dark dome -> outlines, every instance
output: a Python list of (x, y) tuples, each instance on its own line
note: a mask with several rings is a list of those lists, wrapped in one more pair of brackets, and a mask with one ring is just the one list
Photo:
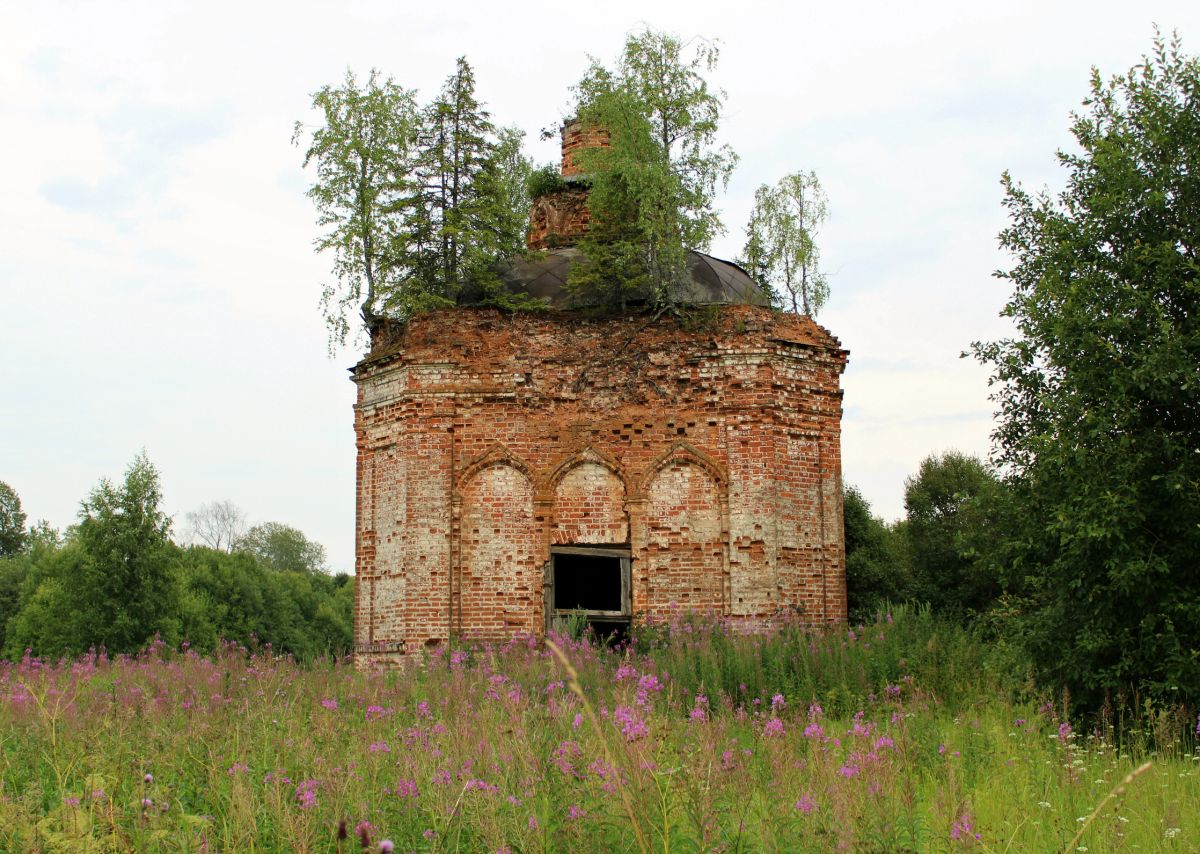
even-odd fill
[[(575, 247), (565, 247), (534, 254), (528, 257), (515, 257), (500, 263), (498, 270), (506, 289), (512, 293), (524, 293), (532, 297), (545, 299), (552, 308), (581, 307), (566, 291), (565, 286), (570, 266), (582, 260), (584, 254)], [(732, 303), (769, 306), (769, 297), (741, 266), (695, 251), (688, 251), (687, 263), (690, 277), (682, 292), (676, 295), (678, 302), (693, 304)]]

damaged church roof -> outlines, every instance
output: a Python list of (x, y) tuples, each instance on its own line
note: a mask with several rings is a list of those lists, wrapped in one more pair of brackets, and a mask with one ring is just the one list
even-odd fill
[[(581, 251), (571, 245), (525, 256), (518, 256), (501, 262), (498, 271), (506, 289), (511, 293), (543, 299), (553, 308), (585, 307), (591, 304), (568, 292), (565, 287), (571, 265), (587, 260)], [(672, 295), (676, 302), (687, 304), (746, 304), (764, 306), (771, 305), (768, 296), (743, 268), (736, 264), (690, 249), (687, 254), (688, 277)]]

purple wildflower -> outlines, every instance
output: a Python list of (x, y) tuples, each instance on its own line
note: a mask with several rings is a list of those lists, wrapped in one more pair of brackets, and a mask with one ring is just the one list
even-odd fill
[(807, 794), (802, 794), (795, 804), (795, 809), (803, 814), (808, 815), (812, 813), (816, 808), (816, 802)]
[(777, 717), (772, 717), (766, 724), (764, 728), (764, 736), (784, 736), (786, 732), (783, 722)]
[(955, 820), (952, 825), (950, 834), (950, 838), (954, 840), (967, 839), (973, 838), (976, 840), (982, 839), (979, 833), (974, 832), (973, 822), (969, 814), (964, 812), (961, 817)]
[(296, 789), (296, 799), (302, 809), (309, 809), (317, 804), (317, 799), (316, 790), (319, 785), (319, 781), (310, 779), (301, 782)]
[(628, 706), (617, 706), (613, 712), (613, 717), (627, 741), (635, 741), (649, 734), (649, 727), (633, 708)]

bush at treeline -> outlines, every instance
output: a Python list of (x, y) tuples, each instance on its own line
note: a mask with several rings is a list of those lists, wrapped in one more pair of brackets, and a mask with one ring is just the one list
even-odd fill
[(252, 646), (270, 644), (274, 650), (304, 659), (345, 653), (351, 645), (354, 584), (350, 575), (329, 575), (323, 572), (280, 570), (251, 550), (228, 552), (201, 546), (181, 547), (170, 540), (171, 520), (160, 510), (161, 493), (158, 472), (143, 455), (128, 468), (123, 484), (102, 481), (82, 503), (78, 522), (62, 536), (43, 524), (13, 539), (13, 548), (0, 552), (0, 648), (6, 658), (19, 659), (27, 649), (42, 657), (70, 656), (102, 647), (110, 653), (135, 652), (157, 637), (172, 647), (185, 643), (202, 652), (214, 651), (222, 639)]

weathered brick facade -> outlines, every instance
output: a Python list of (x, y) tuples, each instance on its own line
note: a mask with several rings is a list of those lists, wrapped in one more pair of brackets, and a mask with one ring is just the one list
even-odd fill
[(459, 308), (430, 313), (376, 334), (371, 353), (355, 368), (358, 471), (356, 645), (363, 660), (383, 659), (460, 639), (504, 639), (515, 633), (542, 634), (549, 620), (552, 554), (568, 546), (608, 546), (625, 560), (631, 612), (663, 615), (675, 608), (710, 610), (751, 621), (794, 606), (814, 623), (846, 619), (840, 467), (841, 374), (847, 357), (835, 337), (809, 319), (748, 305), (727, 305), (715, 310), (703, 331), (685, 330), (674, 320), (632, 316), (587, 319), (576, 312), (509, 315), (485, 308)]

